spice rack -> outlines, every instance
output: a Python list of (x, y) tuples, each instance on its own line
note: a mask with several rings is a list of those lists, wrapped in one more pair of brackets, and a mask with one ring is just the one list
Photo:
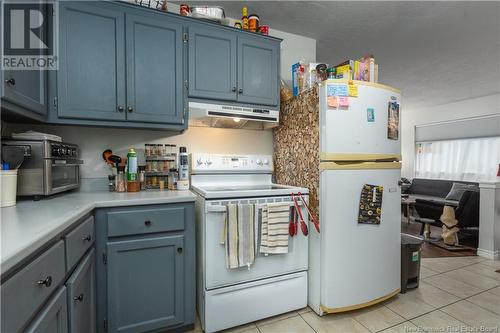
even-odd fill
[(176, 154), (177, 146), (168, 144), (145, 144), (145, 157), (146, 165), (145, 169), (146, 185), (146, 189), (156, 189), (161, 188), (160, 184), (163, 180), (165, 189), (167, 187), (168, 173), (171, 168), (177, 168), (178, 155)]

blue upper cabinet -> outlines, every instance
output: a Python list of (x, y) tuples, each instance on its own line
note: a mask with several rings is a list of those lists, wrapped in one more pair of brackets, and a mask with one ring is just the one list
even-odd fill
[(125, 78), (124, 13), (111, 4), (99, 2), (82, 2), (60, 1), (60, 66), (57, 76), (57, 82), (58, 116), (65, 118), (89, 119), (98, 120), (125, 120)]
[[(5, 70), (0, 74), (2, 87), (1, 85), (0, 89), (2, 101), (7, 112), (16, 115), (26, 116), (38, 120), (42, 120), (47, 114), (47, 70)], [(48, 31), (47, 29), (40, 29), (38, 32), (43, 40)], [(39, 11), (46, 11), (46, 6), (40, 5)], [(10, 33), (9, 28), (11, 27), (6, 27), (6, 34)], [(4, 6), (0, 6), (0, 16)], [(5, 105), (6, 101), (8, 105)]]
[(208, 25), (194, 24), (190, 24), (189, 29), (189, 96), (193, 97), (220, 100), (235, 101), (237, 97), (237, 68), (236, 63), (237, 41), (236, 33)]
[(274, 40), (266, 39), (259, 36), (254, 36), (246, 34), (238, 37), (238, 101), (244, 103), (260, 104), (273, 106), (278, 105), (279, 99), (279, 58), (280, 44)]
[(229, 101), (238, 103), (256, 105), (279, 106), (279, 76), (280, 40), (272, 37), (266, 37), (256, 34), (220, 27), (207, 23), (190, 23), (189, 30), (189, 97), (195, 99)]
[(167, 19), (162, 15), (140, 15), (126, 14), (127, 84), (127, 119), (131, 121), (182, 124), (184, 120), (183, 75), (183, 26), (181, 21), (173, 19)]

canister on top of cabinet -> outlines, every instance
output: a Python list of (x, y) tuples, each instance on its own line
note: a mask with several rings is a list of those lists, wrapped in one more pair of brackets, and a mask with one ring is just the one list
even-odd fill
[(256, 14), (251, 14), (248, 18), (248, 30), (249, 30), (253, 32), (257, 32), (259, 28), (259, 16)]

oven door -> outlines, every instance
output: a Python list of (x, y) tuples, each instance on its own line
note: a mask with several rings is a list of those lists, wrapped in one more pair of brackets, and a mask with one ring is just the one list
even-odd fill
[[(204, 251), (203, 255), (205, 278), (205, 288), (208, 290), (221, 287), (296, 272), (308, 270), (308, 237), (306, 237), (299, 231), (298, 235), (293, 237), (289, 237), (289, 246), (287, 254), (273, 254), (265, 255), (259, 253), (260, 223), (256, 223), (256, 228), (255, 232), (257, 240), (255, 262), (248, 268), (228, 269), (226, 265), (225, 246), (220, 243), (226, 213), (225, 205), (229, 203), (250, 203), (261, 205), (267, 202), (273, 202), (286, 201), (291, 203), (290, 197), (269, 197), (265, 198), (224, 200), (211, 200), (205, 202), (205, 220), (203, 224), (204, 240)], [(307, 219), (307, 213), (305, 207), (301, 207), (301, 211), (305, 219)], [(312, 230), (309, 232), (316, 232)]]
[(49, 195), (77, 188), (79, 187), (79, 181), (80, 177), (79, 172), (80, 165), (83, 164), (83, 160), (63, 160), (45, 159), (45, 177), (44, 181), (45, 187), (44, 195)]

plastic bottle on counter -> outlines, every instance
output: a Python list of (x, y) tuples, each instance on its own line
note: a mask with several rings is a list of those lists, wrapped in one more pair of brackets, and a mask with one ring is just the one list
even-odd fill
[(248, 30), (249, 28), (248, 16), (248, 12), (247, 7), (243, 7), (242, 10), (242, 17), (241, 21), (242, 29), (244, 30)]
[(180, 190), (189, 190), (189, 160), (186, 147), (180, 147), (179, 152), (179, 177), (177, 183), (177, 189)]
[(130, 148), (127, 155), (127, 181), (136, 181), (137, 179), (137, 173), (138, 169), (137, 160), (137, 154), (134, 149), (135, 148)]

